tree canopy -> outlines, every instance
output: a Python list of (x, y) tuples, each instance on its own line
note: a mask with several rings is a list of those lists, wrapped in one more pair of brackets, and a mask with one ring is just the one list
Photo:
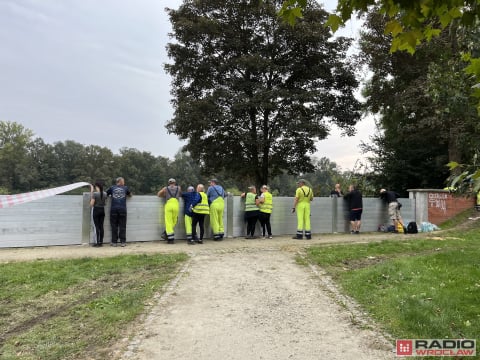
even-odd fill
[[(190, 185), (195, 186), (200, 183), (206, 184), (209, 178), (202, 174), (198, 163), (186, 152), (178, 152), (173, 159), (160, 156), (155, 156), (148, 152), (130, 148), (121, 148), (119, 154), (114, 154), (110, 149), (96, 145), (84, 145), (71, 140), (61, 141), (49, 145), (40, 138), (36, 137), (32, 131), (15, 122), (0, 121), (0, 195), (35, 191), (82, 181), (92, 183), (98, 179), (104, 180), (107, 186), (115, 183), (115, 177), (123, 176), (132, 192), (137, 195), (152, 195), (157, 193), (159, 189), (166, 185), (168, 179), (174, 177), (184, 190)], [(338, 182), (346, 185), (350, 175), (344, 178), (339, 168), (324, 157), (320, 162), (313, 158), (314, 172), (305, 175), (315, 186), (317, 196), (323, 196), (329, 193), (333, 183)], [(274, 195), (293, 196), (296, 188), (296, 177), (284, 172), (280, 175), (271, 179), (270, 186)], [(237, 177), (229, 177), (224, 171), (215, 174), (227, 191), (239, 195), (252, 183), (248, 180), (242, 180)], [(73, 194), (78, 194), (86, 190), (80, 189), (69, 192)]]
[(285, 170), (293, 174), (307, 172), (313, 169), (309, 154), (315, 152), (315, 142), (327, 137), (332, 125), (338, 126), (347, 134), (353, 134), (355, 125), (360, 118), (360, 105), (353, 93), (358, 85), (353, 69), (345, 56), (351, 40), (344, 38), (332, 39), (332, 33), (323, 25), (329, 15), (319, 5), (312, 4), (305, 9), (304, 17), (294, 29), (276, 17), (282, 1), (197, 0), (184, 2), (177, 10), (167, 9), (173, 29), (171, 36), (173, 41), (167, 45), (168, 54), (173, 62), (165, 66), (172, 79), (174, 118), (166, 125), (169, 131), (188, 141), (185, 149), (199, 162), (206, 173), (214, 173), (220, 171), (260, 184)]
[[(404, 50), (412, 54), (416, 51), (417, 46), (423, 42), (439, 36), (441, 32), (453, 24), (457, 24), (469, 28), (478, 28), (480, 21), (480, 0), (460, 0), (410, 1), (378, 0), (338, 0), (336, 12), (330, 15), (327, 24), (335, 31), (346, 23), (355, 14), (361, 15), (369, 12), (373, 7), (381, 15), (387, 16), (389, 20), (385, 23), (384, 30), (385, 34), (391, 35), (391, 51)], [(466, 51), (463, 59), (469, 63), (465, 68), (465, 72), (476, 79), (476, 83), (472, 89), (472, 93), (477, 99), (477, 109), (480, 113), (480, 60), (477, 47), (476, 51), (472, 52)], [(279, 14), (292, 25), (302, 16), (302, 10), (307, 9), (307, 0), (285, 0)]]

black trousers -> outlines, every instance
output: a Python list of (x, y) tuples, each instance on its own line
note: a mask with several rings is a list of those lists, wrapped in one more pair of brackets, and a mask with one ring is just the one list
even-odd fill
[(119, 239), (121, 243), (126, 243), (126, 232), (127, 214), (126, 210), (122, 209), (112, 209), (110, 215), (110, 220), (112, 232), (112, 243), (117, 243)]
[(192, 239), (196, 239), (197, 234), (196, 229), (197, 231), (197, 223), (199, 226), (200, 231), (200, 235), (199, 239), (203, 241), (204, 233), (204, 222), (205, 216), (206, 214), (193, 213), (192, 218)]
[(103, 244), (104, 234), (104, 226), (105, 212), (103, 207), (94, 207), (93, 210), (92, 214), (95, 230), (96, 240), (96, 244)]
[(246, 211), (245, 214), (245, 219), (247, 223), (247, 236), (254, 236), (255, 228), (259, 213), (259, 211)]
[(262, 235), (264, 236), (266, 235), (266, 231), (264, 230), (267, 230), (268, 235), (271, 236), (272, 234), (270, 220), (270, 213), (260, 212), (259, 215), (259, 220), (261, 224), (262, 230)]

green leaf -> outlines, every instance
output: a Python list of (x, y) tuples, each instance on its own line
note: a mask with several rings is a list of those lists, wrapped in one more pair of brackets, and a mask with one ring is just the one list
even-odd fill
[(454, 161), (450, 161), (452, 162), (447, 163), (447, 165), (446, 165), (449, 169), (451, 171), (460, 166), (461, 166), (460, 164)]
[(325, 24), (326, 27), (330, 27), (333, 32), (335, 33), (343, 23), (342, 19), (338, 16), (334, 14), (331, 14)]
[(395, 37), (399, 34), (403, 32), (403, 28), (400, 22), (396, 20), (390, 20), (385, 26), (385, 34), (389, 34), (391, 33), (393, 37)]
[(435, 37), (439, 36), (441, 34), (441, 30), (439, 29), (434, 29), (430, 27), (427, 27), (424, 32), (424, 37), (428, 40), (426, 41), (431, 41), (432, 38)]
[(423, 2), (420, 6), (421, 8), (421, 12), (424, 17), (428, 17), (431, 13), (432, 10), (430, 6), (428, 6), (424, 3)]
[(465, 68), (465, 72), (468, 74), (473, 74), (477, 76), (478, 77), (480, 77), (480, 58), (470, 58), (470, 64)]

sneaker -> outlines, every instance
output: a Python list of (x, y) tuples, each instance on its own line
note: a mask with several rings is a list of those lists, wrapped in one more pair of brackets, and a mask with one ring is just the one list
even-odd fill
[(199, 239), (201, 240), (197, 240), (195, 241), (199, 244), (203, 244), (203, 240)]
[(359, 231), (355, 231), (355, 234), (359, 234)]
[(111, 246), (116, 247), (117, 247), (117, 243), (111, 243)]
[(268, 239), (272, 239), (273, 237), (274, 236), (270, 235), (269, 234)]
[(126, 245), (126, 243), (121, 243), (121, 247), (125, 247)]
[(196, 244), (195, 240), (191, 239), (193, 240), (188, 240), (188, 245), (195, 245)]
[(355, 231), (353, 230), (350, 231), (351, 234), (355, 234)]

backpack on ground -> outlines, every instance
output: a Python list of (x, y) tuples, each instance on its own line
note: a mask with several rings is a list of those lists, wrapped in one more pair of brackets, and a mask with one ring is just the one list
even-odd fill
[(418, 228), (416, 222), (409, 222), (407, 226), (407, 233), (410, 234), (414, 234), (418, 233)]

